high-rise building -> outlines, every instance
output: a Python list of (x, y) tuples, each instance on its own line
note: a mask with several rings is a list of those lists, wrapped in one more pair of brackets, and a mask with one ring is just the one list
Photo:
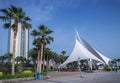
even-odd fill
[[(15, 57), (19, 56), (23, 56), (23, 57), (27, 58), (28, 46), (28, 29), (23, 29), (20, 22), (19, 24), (18, 22), (18, 30), (16, 38), (16, 42), (15, 53)], [(10, 53), (14, 52), (13, 51), (13, 39), (14, 35), (13, 30), (11, 27), (10, 34)], [(13, 24), (13, 21), (12, 22)]]

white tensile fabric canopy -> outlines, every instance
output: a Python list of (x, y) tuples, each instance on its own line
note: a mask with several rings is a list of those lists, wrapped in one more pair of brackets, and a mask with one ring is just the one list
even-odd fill
[(84, 43), (88, 51), (89, 51), (94, 55), (101, 60), (107, 65), (108, 65), (109, 61), (113, 60), (105, 56), (98, 51), (94, 48), (91, 46), (84, 40)]
[(105, 56), (96, 50), (97, 53), (102, 57), (105, 62), (106, 66), (107, 65), (110, 63), (108, 62), (113, 60)]
[(111, 61), (111, 59), (105, 56), (95, 49), (88, 44), (83, 38), (79, 36), (78, 32), (76, 30), (76, 40), (75, 45), (73, 51), (66, 61), (57, 68), (63, 67), (67, 64), (78, 60), (79, 57), (81, 60), (88, 59), (92, 59), (104, 64), (108, 65), (109, 61)]
[(71, 54), (65, 62), (58, 67), (59, 68), (66, 65), (67, 64), (78, 60), (79, 57), (81, 60), (84, 59), (93, 59), (102, 63), (104, 63), (104, 62), (95, 56), (84, 47), (76, 38), (75, 46), (72, 53)]
[(104, 62), (104, 64), (109, 65), (109, 61), (111, 61), (113, 60), (105, 56), (97, 50), (94, 48), (86, 41), (81, 37), (80, 37), (78, 33), (77, 32), (77, 36), (79, 39), (83, 44), (86, 49), (87, 47), (88, 52), (89, 51), (98, 58)]

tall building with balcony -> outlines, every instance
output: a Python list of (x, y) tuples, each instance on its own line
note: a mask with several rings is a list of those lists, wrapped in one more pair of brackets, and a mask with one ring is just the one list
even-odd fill
[[(28, 29), (23, 29), (20, 22), (19, 24), (18, 22), (18, 30), (16, 38), (16, 42), (15, 53), (15, 57), (20, 56), (22, 56), (26, 58), (28, 57)], [(10, 47), (9, 45), (10, 49), (10, 53), (14, 52), (13, 51), (13, 39), (14, 35), (13, 30), (12, 28), (10, 31)], [(13, 22), (12, 21), (12, 23), (13, 23)]]

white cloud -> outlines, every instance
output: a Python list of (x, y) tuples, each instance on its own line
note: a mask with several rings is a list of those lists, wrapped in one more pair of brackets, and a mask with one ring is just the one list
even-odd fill
[(58, 8), (60, 8), (75, 7), (79, 5), (79, 2), (82, 0), (28, 0), (30, 1), (26, 0), (16, 0), (18, 1), (14, 0), (10, 1), (4, 0), (6, 1), (3, 1), (4, 4), (5, 2), (8, 6), (12, 4), (13, 5), (20, 7), (21, 7), (26, 11), (27, 15), (31, 17), (33, 20), (39, 21), (43, 20), (41, 21), (47, 21), (51, 19), (53, 14), (58, 10), (60, 9)]
[(78, 6), (78, 3), (81, 1), (79, 0), (32, 0), (32, 1), (28, 3), (26, 2), (27, 3), (24, 2), (23, 4), (24, 6), (27, 5), (29, 6), (26, 6), (26, 10), (27, 10), (29, 15), (32, 16), (32, 19), (38, 21), (47, 21), (51, 19), (53, 14), (58, 10), (61, 8), (74, 7)]

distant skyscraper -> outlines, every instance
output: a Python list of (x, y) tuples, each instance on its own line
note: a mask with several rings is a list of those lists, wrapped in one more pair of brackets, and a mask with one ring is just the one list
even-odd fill
[[(28, 29), (23, 29), (20, 22), (19, 24), (18, 22), (18, 30), (16, 38), (16, 44), (15, 53), (15, 57), (19, 56), (23, 56), (23, 57), (27, 58), (28, 46)], [(13, 29), (11, 29), (10, 34), (10, 53), (14, 52), (13, 51), (13, 38), (14, 36)], [(13, 21), (12, 22), (13, 24)]]

